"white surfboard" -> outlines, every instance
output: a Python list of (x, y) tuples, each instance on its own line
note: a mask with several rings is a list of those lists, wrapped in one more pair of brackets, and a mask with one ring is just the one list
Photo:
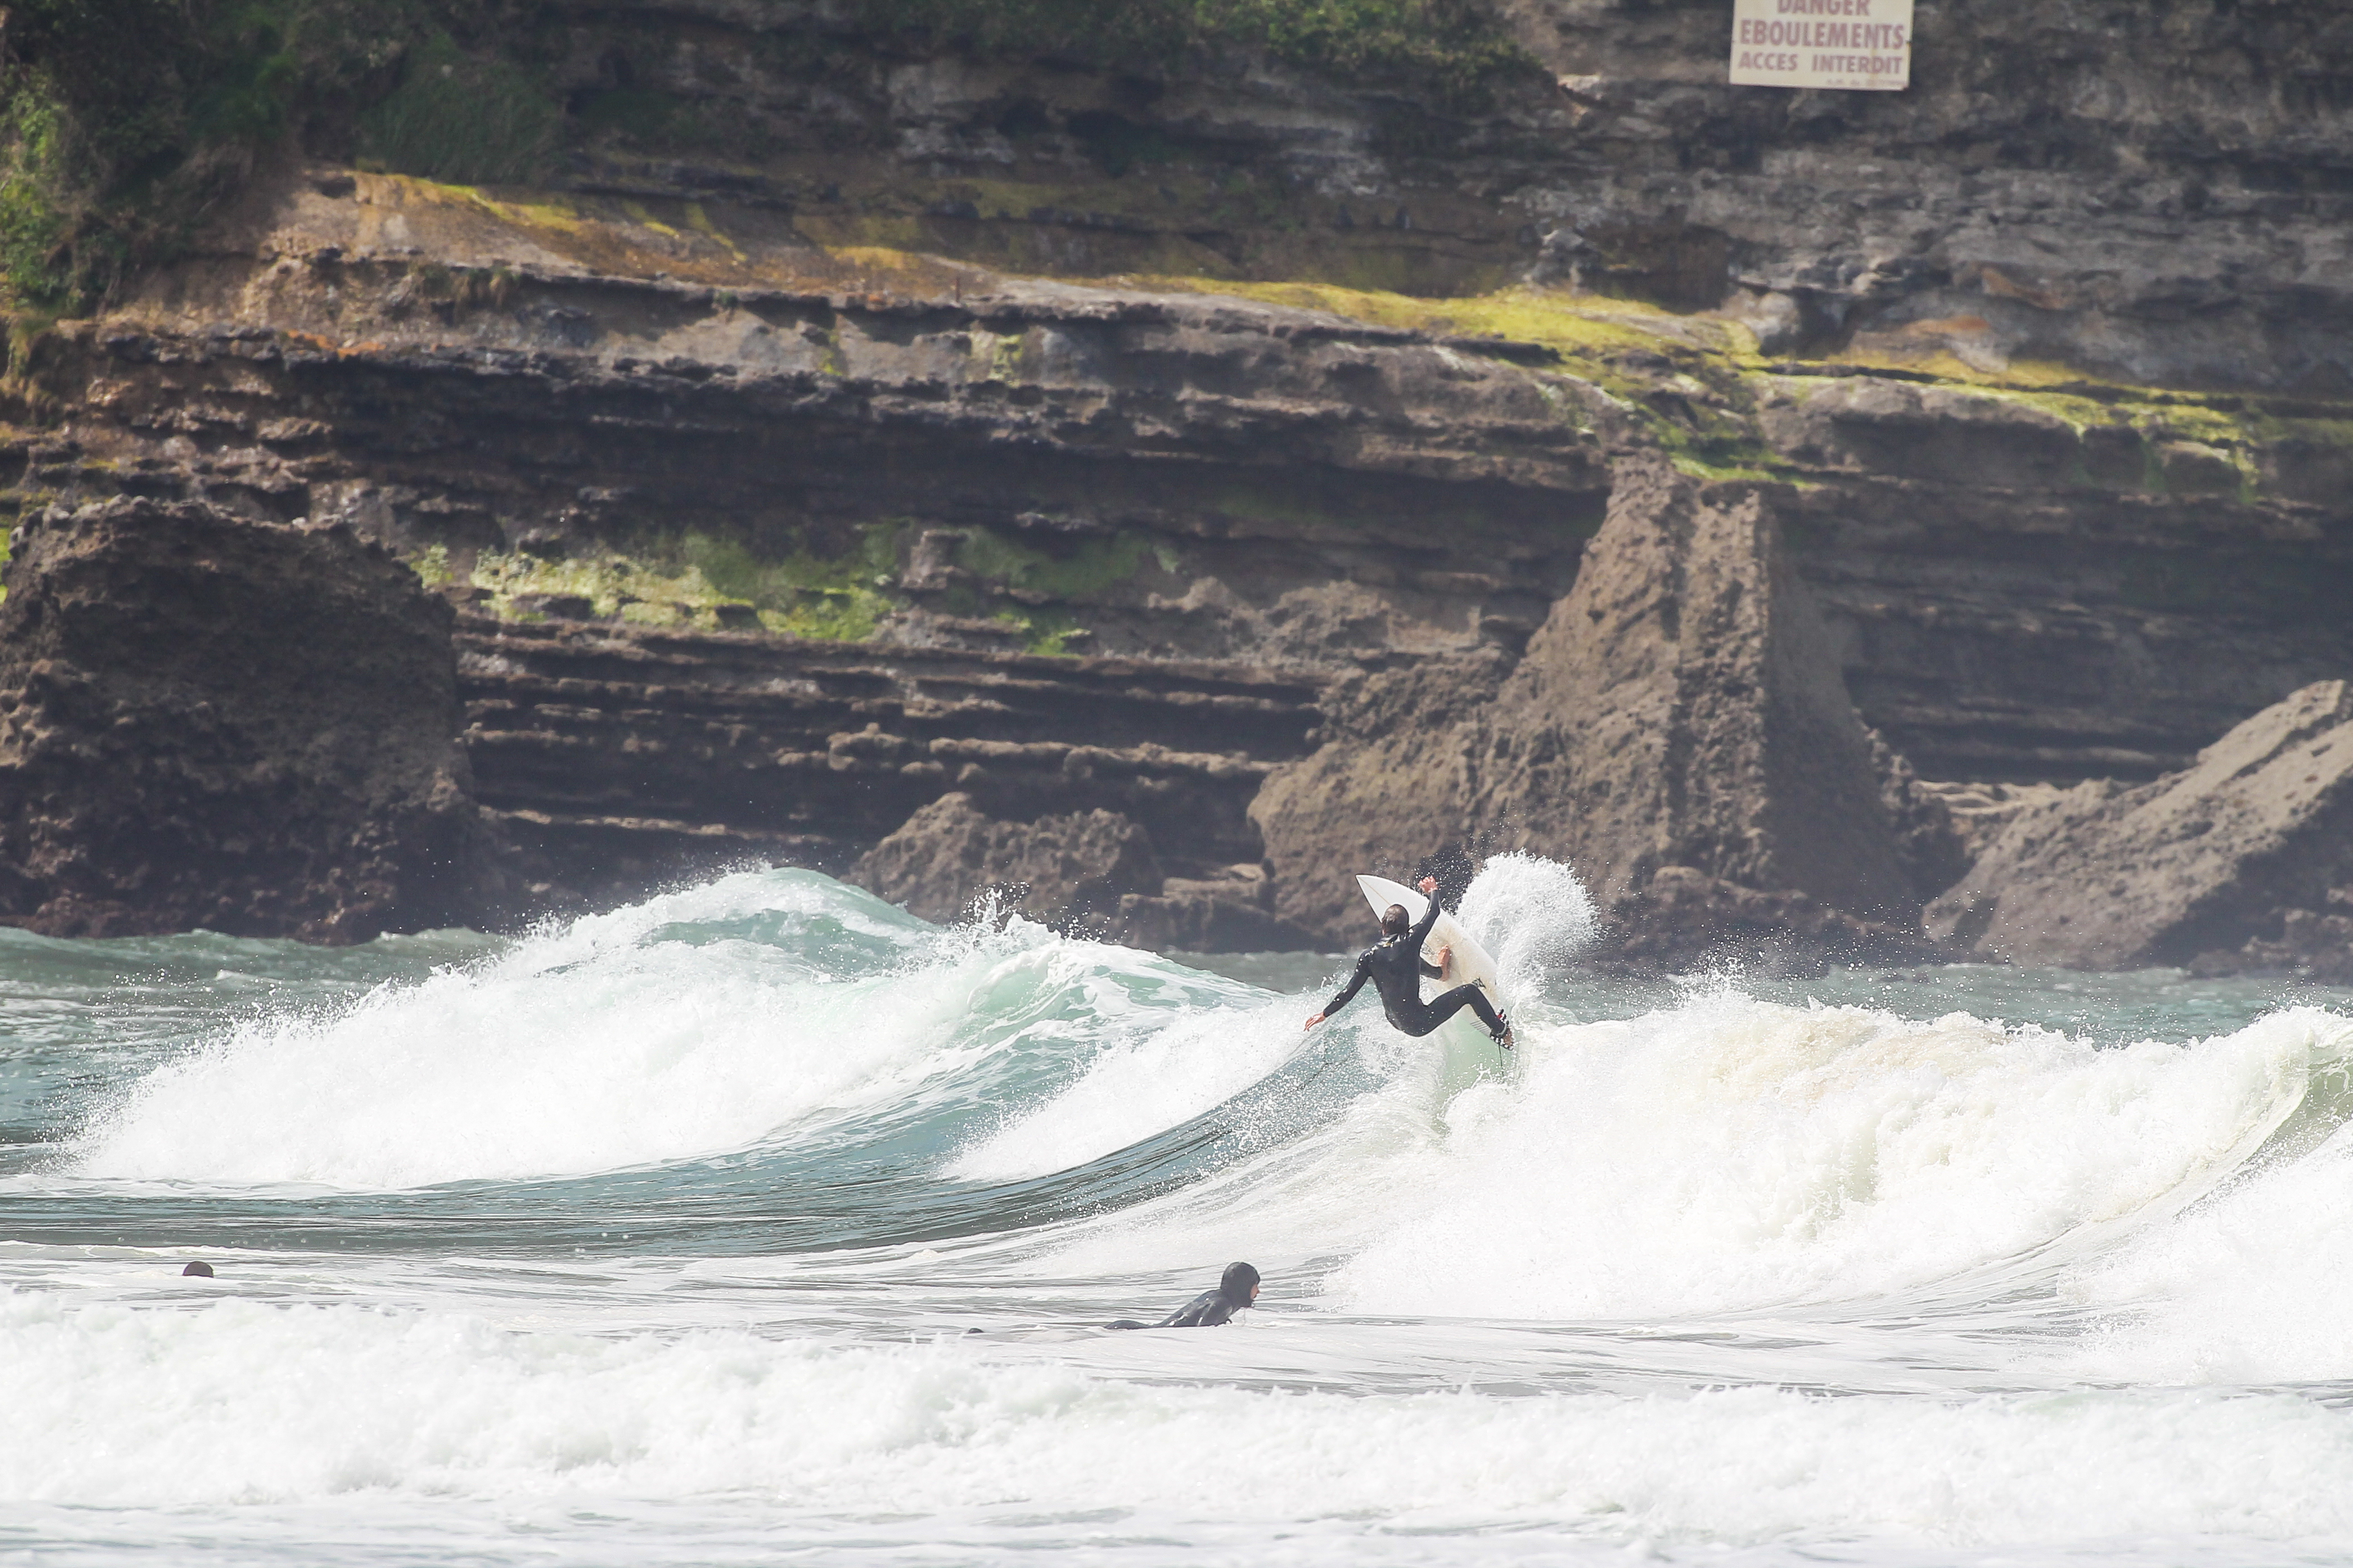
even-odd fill
[[(1423, 945), (1422, 956), (1431, 963), (1438, 963), (1440, 949), (1451, 949), (1446, 978), (1422, 977), (1422, 994), (1425, 1000), (1461, 984), (1478, 984), (1499, 1012), (1508, 1011), (1502, 996), (1498, 972), (1491, 955), (1461, 927), (1451, 911), (1440, 912)], [(1473, 1012), (1465, 1007), (1437, 1031), (1446, 1047), (1450, 1064), (1449, 1079), (1457, 1077), (1456, 1068), (1472, 1069), (1473, 1076), (1493, 1069), (1504, 1054), (1497, 1050)], [(1429, 902), (1423, 894), (1403, 884), (1377, 876), (1358, 874), (1358, 886), (1377, 917), (1392, 904), (1403, 905), (1413, 921), (1419, 921)]]

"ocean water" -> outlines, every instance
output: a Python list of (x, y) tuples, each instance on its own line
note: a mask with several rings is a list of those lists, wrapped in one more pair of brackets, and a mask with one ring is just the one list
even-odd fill
[[(1400, 1039), (1367, 1002), (1303, 1035), (1339, 959), (1155, 957), (1029, 927), (937, 929), (810, 872), (745, 873), (512, 942), (444, 932), (333, 952), (212, 937), (70, 943), (0, 931), (0, 1562), (349, 1563), (2263, 1563), (2353, 1561), (2353, 995), (2258, 982), (1965, 968), (1636, 985), (1579, 972), (1592, 908), (1565, 868), (1511, 857), (1484, 870), (1463, 910), (1506, 970), (1521, 1052)], [(1172, 1310), (1240, 1258), (1267, 1276), (1259, 1309), (1219, 1331), (1116, 1333), (1101, 1323)]]

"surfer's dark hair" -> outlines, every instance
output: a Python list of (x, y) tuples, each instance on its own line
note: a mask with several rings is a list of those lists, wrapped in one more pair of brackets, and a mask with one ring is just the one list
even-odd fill
[(1385, 934), (1394, 935), (1406, 933), (1411, 927), (1411, 919), (1404, 905), (1392, 903), (1382, 914), (1380, 924)]
[(1249, 1263), (1238, 1261), (1226, 1268), (1219, 1289), (1231, 1301), (1240, 1306), (1248, 1306), (1250, 1301), (1250, 1290), (1261, 1282), (1259, 1271)]

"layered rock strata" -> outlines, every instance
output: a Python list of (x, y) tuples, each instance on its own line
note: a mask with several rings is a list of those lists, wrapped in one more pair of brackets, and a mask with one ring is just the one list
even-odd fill
[(251, 522), (202, 505), (126, 500), (37, 513), (16, 531), (0, 622), (0, 921), (58, 936), (112, 936), (195, 930), (341, 942), (461, 921), (495, 868), (484, 859), (459, 730), (449, 607), (386, 552), (336, 526), (296, 528)]
[(1177, 56), (1092, 69), (1074, 58), (964, 58), (944, 40), (867, 35), (824, 6), (670, 0), (645, 11), (570, 3), (535, 12), (533, 58), (587, 119), (601, 100), (675, 128), (590, 132), (558, 178), (573, 193), (680, 199), (760, 213), (824, 244), (895, 246), (1035, 274), (1315, 278), (1426, 293), (1472, 293), (1530, 273), (1689, 309), (1734, 308), (1775, 355), (1877, 348), (1925, 361), (1941, 353), (1997, 370), (2018, 359), (2065, 362), (2137, 383), (2353, 392), (2353, 290), (2345, 282), (2353, 26), (2337, 8), (2288, 0), (2122, 8), (2084, 0), (1996, 0), (1919, 7), (1912, 87), (1901, 93), (1793, 92), (1728, 85), (1732, 16), (1721, 0), (1503, 0), (1496, 10), (1545, 69), (1495, 78), (1483, 94), (1448, 94), (1432, 79), (1341, 80), (1240, 56)]
[[(754, 633), (708, 634), (559, 620), (523, 626), (470, 616), (458, 623), (459, 679), (477, 795), (491, 823), (529, 856), (542, 903), (607, 902), (684, 876), (741, 864), (790, 862), (845, 874), (889, 835), (936, 821), (944, 796), (957, 823), (1032, 824), (1040, 816), (1113, 823), (1140, 847), (1115, 890), (1151, 900), (1202, 884), (1250, 884), (1229, 900), (1254, 910), (1263, 900), (1261, 840), (1246, 812), (1269, 771), (1305, 752), (1316, 716), (1314, 682), (1240, 668), (798, 641)], [(1116, 915), (1118, 902), (1073, 898), (1085, 875), (1046, 876), (1028, 851), (995, 849), (984, 833), (948, 846), (936, 877), (921, 873), (906, 846), (872, 862), (871, 884), (924, 913), (954, 918), (983, 886), (1013, 880), (1041, 883), (1040, 916)], [(1151, 908), (1129, 911), (1129, 925), (1156, 944), (1209, 945), (1206, 916)]]
[(311, 254), (261, 297), (217, 303), (232, 320), (171, 332), (124, 321), (46, 344), (47, 380), (85, 405), (70, 432), (16, 447), (26, 481), (203, 494), (273, 517), (339, 518), (411, 553), (438, 550), (462, 581), (485, 552), (588, 562), (706, 537), (765, 561), (816, 557), (892, 616), (881, 632), (900, 641), (998, 648), (1053, 630), (1073, 652), (1327, 664), (1388, 653), (1519, 645), (1566, 585), (1605, 500), (1609, 435), (1625, 423), (1590, 386), (1428, 335), (1247, 301), (1010, 283), (965, 301), (749, 288), (723, 290), (550, 272), (512, 276), (502, 305), (453, 306), (453, 321), (390, 306), (410, 268)]
[[(2084, 382), (2059, 394), (1923, 384), (1900, 369), (1790, 363), (1738, 371), (1701, 328), (1630, 316), (1585, 323), (1613, 335), (1656, 324), (1657, 343), (1566, 360), (1543, 342), (1461, 340), (1244, 301), (975, 278), (964, 300), (843, 289), (678, 284), (491, 259), (536, 243), (528, 226), (367, 175), (351, 197), (289, 196), (269, 243), (276, 261), (107, 324), (58, 332), (31, 355), (34, 382), (71, 421), (0, 440), (17, 495), (198, 494), (274, 519), (339, 518), (412, 555), (438, 550), (461, 581), (485, 557), (593, 563), (707, 536), (761, 561), (818, 560), (834, 577), (801, 597), (818, 610), (857, 587), (876, 636), (975, 647), (1043, 645), (1113, 656), (1270, 660), (1343, 671), (1405, 658), (1514, 655), (1574, 578), (1579, 549), (1606, 510), (1614, 453), (1662, 445), (1694, 458), (1761, 464), (1786, 482), (1788, 559), (1814, 593), (1861, 713), (1928, 778), (2022, 783), (2157, 777), (2266, 702), (2353, 666), (2353, 630), (2330, 607), (2353, 592), (2353, 537), (2333, 404), (2125, 392)], [(427, 271), (347, 214), (364, 195), (375, 216), (476, 268), (436, 302), (415, 285)]]
[[(1557, 758), (1512, 748), (1540, 734), (1598, 752), (1605, 699), (1663, 716), (1625, 732), (1657, 764), (1537, 835), (1602, 867), (1633, 932), (1874, 930), (1872, 916), (1957, 873), (1941, 801), (1989, 833), (2023, 789), (2159, 777), (2268, 701), (2353, 669), (2353, 530), (2341, 167), (2353, 167), (2341, 17), (2276, 0), (2134, 17), (2069, 1), (1924, 8), (1915, 89), (1905, 94), (1787, 94), (1724, 86), (1721, 0), (1517, 0), (1504, 9), (1551, 72), (1441, 102), (1427, 83), (1342, 84), (1230, 58), (1158, 60), (1141, 75), (1057, 60), (971, 59), (927, 38), (865, 37), (823, 8), (681, 0), (647, 12), (561, 4), (538, 15), (537, 56), (590, 132), (538, 191), (472, 191), (337, 167), (259, 178), (187, 264), (136, 284), (106, 319), (19, 335), (7, 364), (0, 510), (121, 495), (207, 502), (271, 524), (335, 520), (391, 546), (464, 602), (472, 755), (493, 820), (533, 858), (530, 898), (598, 898), (735, 856), (847, 865), (951, 791), (1007, 832), (1104, 810), (1150, 837), (1167, 889), (1257, 863), (1243, 771), (1302, 760), (1304, 741), (1203, 737), (1163, 692), (1109, 740), (1097, 724), (1095, 655), (1225, 692), (1264, 673), (1320, 699), (1324, 804), (1271, 786), (1261, 816), (1306, 822), (1347, 868), (1285, 851), (1269, 898), (1309, 924), (1335, 916), (1295, 885), (1432, 841), (1510, 841), (1514, 813), (1543, 815)], [(1737, 721), (1694, 716), (1686, 686), (1731, 700), (1733, 680), (1628, 588), (1612, 675), (1562, 654), (1552, 634), (1604, 512), (1641, 510), (1646, 455), (1737, 485), (1693, 492), (1692, 532), (1769, 531), (1770, 552), (1654, 595), (1728, 626), (1769, 698)], [(1863, 828), (1849, 864), (1807, 850), (1807, 822), (1852, 804)], [(1778, 726), (1813, 732), (1835, 765), (1810, 780), (1775, 761)], [(700, 127), (693, 147), (596, 110), (662, 100), (642, 126)], [(1862, 773), (1835, 679), (1883, 742)], [(1215, 279), (1324, 286), (1219, 298)], [(1136, 762), (1146, 742), (1225, 763)]]
[(2094, 781), (2021, 811), (1989, 845), (1966, 879), (1930, 906), (1929, 928), (1961, 949), (2010, 962), (2102, 969), (2177, 964), (2219, 972), (2248, 968), (2297, 971), (2336, 980), (2353, 979), (2353, 686), (2335, 680), (2314, 685), (2239, 725), (2200, 755), (2195, 767), (2137, 788)]

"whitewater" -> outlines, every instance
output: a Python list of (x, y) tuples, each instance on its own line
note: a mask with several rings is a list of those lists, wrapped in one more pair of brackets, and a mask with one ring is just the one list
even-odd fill
[[(1013, 921), (938, 928), (811, 871), (751, 871), (512, 940), (444, 931), (330, 951), (212, 936), (69, 942), (0, 933), (0, 1559), (77, 1565), (157, 1558), (200, 1563), (2353, 1563), (2353, 994), (2277, 982), (1955, 967), (1651, 983), (1599, 977), (1578, 963), (1594, 911), (1566, 868), (1504, 856), (1479, 874), (1461, 912), (1504, 968), (1522, 1047), (1514, 1056), (1398, 1037), (1366, 1002), (1303, 1034), (1345, 963), (1338, 955), (1154, 956)], [(1169, 1311), (1241, 1258), (1266, 1275), (1259, 1308), (1217, 1331), (1121, 1333), (1101, 1324)]]

